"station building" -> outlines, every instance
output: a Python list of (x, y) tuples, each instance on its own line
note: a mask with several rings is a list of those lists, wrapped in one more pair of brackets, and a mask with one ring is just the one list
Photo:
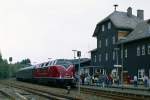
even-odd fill
[(96, 67), (94, 67), (90, 69), (92, 73), (108, 74), (112, 73), (118, 76), (120, 71), (120, 74), (123, 68), (124, 75), (129, 75), (132, 77), (137, 74), (138, 79), (143, 79), (144, 75), (146, 75), (150, 77), (150, 19), (146, 20), (144, 20), (144, 10), (137, 10), (137, 15), (133, 15), (132, 13), (132, 9), (130, 6), (127, 10), (127, 12), (117, 11), (116, 10), (102, 20), (97, 24), (95, 29), (93, 35), (97, 40), (97, 48), (94, 49), (90, 51), (91, 55), (91, 65)]

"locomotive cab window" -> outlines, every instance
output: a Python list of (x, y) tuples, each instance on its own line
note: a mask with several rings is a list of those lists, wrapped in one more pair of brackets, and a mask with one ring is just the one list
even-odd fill
[(47, 66), (48, 66), (49, 62), (48, 62), (44, 65)]
[(66, 69), (69, 65), (73, 64), (72, 63), (66, 60), (62, 59), (58, 60), (57, 60), (56, 64), (59, 65), (61, 65), (65, 67)]

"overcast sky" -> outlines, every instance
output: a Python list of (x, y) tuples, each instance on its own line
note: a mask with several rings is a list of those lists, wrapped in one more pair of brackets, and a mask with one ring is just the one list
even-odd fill
[(114, 11), (113, 5), (117, 3), (120, 6), (116, 9), (120, 11), (125, 11), (130, 5), (133, 9), (133, 12), (136, 16), (136, 9), (143, 9), (145, 14), (145, 19), (150, 18), (150, 14), (148, 10), (150, 10), (150, 5), (149, 7), (150, 1), (148, 0), (0, 0), (0, 48), (3, 58), (8, 59), (9, 57), (13, 57), (13, 62), (19, 61), (25, 58), (30, 58), (32, 62), (38, 62), (47, 61), (49, 57), (54, 59), (59, 58), (73, 58), (73, 54), (72, 49), (82, 50), (82, 57), (90, 57), (89, 50), (96, 48), (96, 39), (92, 37), (96, 24), (105, 17)]

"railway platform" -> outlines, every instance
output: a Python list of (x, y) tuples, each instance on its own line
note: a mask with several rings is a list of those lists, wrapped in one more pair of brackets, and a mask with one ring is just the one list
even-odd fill
[(137, 95), (150, 97), (150, 87), (145, 87), (142, 85), (137, 86), (139, 87), (135, 87), (132, 85), (128, 85), (124, 84), (123, 86), (121, 85), (110, 85), (112, 86), (103, 87), (99, 85), (81, 85), (81, 88), (85, 88), (92, 89), (99, 91), (111, 92), (111, 93), (115, 92), (119, 93), (128, 94)]

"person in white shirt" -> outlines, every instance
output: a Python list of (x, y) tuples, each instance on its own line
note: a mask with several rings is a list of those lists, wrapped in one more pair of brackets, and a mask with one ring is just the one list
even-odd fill
[(134, 79), (134, 87), (137, 87), (137, 76), (135, 74)]

